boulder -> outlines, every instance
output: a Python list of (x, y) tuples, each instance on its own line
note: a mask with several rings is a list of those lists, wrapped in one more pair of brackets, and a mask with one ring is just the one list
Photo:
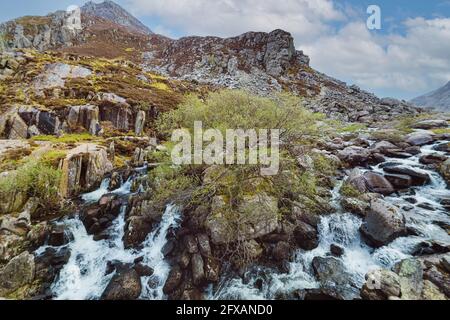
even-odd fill
[(163, 288), (163, 292), (166, 294), (170, 294), (174, 292), (181, 284), (183, 277), (183, 273), (180, 267), (176, 266), (171, 269), (165, 284)]
[(105, 175), (113, 170), (113, 166), (107, 155), (106, 149), (94, 144), (86, 143), (78, 146), (68, 152), (66, 158), (62, 160), (61, 194), (65, 197), (71, 197), (81, 192), (90, 190), (99, 185)]
[(364, 178), (366, 183), (366, 185), (369, 191), (382, 194), (385, 195), (389, 195), (395, 192), (395, 191), (391, 183), (385, 178), (381, 175), (377, 173), (371, 172), (369, 171), (364, 174)]
[(370, 206), (371, 205), (367, 202), (356, 198), (342, 197), (341, 201), (341, 205), (344, 210), (357, 215), (361, 217), (365, 216), (367, 211)]
[(368, 149), (356, 146), (351, 146), (347, 147), (343, 150), (339, 151), (338, 156), (340, 160), (352, 166), (363, 165), (367, 164), (370, 158), (371, 154), (371, 153)]
[(406, 142), (413, 146), (420, 146), (428, 144), (434, 141), (433, 135), (427, 132), (415, 132), (410, 134), (406, 137)]
[(448, 122), (445, 120), (423, 120), (425, 121), (421, 121), (413, 125), (412, 128), (418, 129), (422, 129), (427, 130), (439, 128), (447, 128), (448, 126)]
[(113, 277), (106, 288), (101, 297), (102, 300), (134, 300), (138, 299), (141, 293), (142, 289), (140, 277), (135, 269), (132, 268), (127, 270), (119, 270)]
[(445, 161), (445, 162), (440, 165), (439, 170), (440, 174), (441, 174), (448, 184), (450, 184), (450, 159), (449, 159)]
[(27, 252), (23, 252), (23, 253), (15, 257), (8, 262), (7, 265), (0, 269), (0, 296), (4, 296), (9, 294), (23, 287), (32, 283), (34, 279), (35, 275), (35, 267), (34, 256)]
[(443, 155), (436, 153), (432, 154), (430, 154), (422, 156), (419, 160), (420, 162), (421, 163), (425, 165), (437, 165), (442, 163), (446, 161), (447, 159), (447, 157)]
[(450, 143), (442, 143), (440, 144), (439, 144), (433, 147), (433, 150), (443, 152), (448, 152), (446, 153), (450, 152)]
[(316, 276), (320, 283), (322, 290), (326, 290), (327, 294), (336, 299), (343, 300), (352, 300), (359, 297), (359, 290), (348, 273), (342, 261), (332, 257), (315, 257), (312, 262), (312, 265)]
[(387, 270), (376, 270), (369, 272), (366, 276), (366, 281), (361, 290), (361, 298), (368, 300), (386, 300), (392, 297), (399, 298), (401, 293), (400, 277), (395, 273), (391, 271)]
[(301, 221), (299, 221), (294, 231), (294, 237), (296, 242), (299, 247), (305, 250), (312, 250), (318, 247), (319, 242), (318, 233), (317, 229), (310, 225)]
[(426, 184), (430, 182), (432, 180), (431, 179), (428, 173), (423, 171), (422, 170), (409, 167), (399, 166), (387, 166), (383, 168), (384, 171), (390, 174), (399, 175), (405, 175), (411, 177), (412, 181), (412, 185), (417, 186), (421, 186)]
[(422, 266), (420, 261), (416, 259), (407, 259), (400, 262), (394, 267), (394, 271), (399, 275), (401, 292), (401, 300), (420, 300), (423, 287), (423, 271)]
[(401, 190), (406, 189), (412, 186), (413, 185), (413, 181), (411, 177), (406, 175), (394, 174), (387, 174), (383, 176), (392, 184), (392, 186), (397, 190)]
[(371, 202), (371, 206), (369, 211), (364, 220), (364, 222), (360, 229), (364, 239), (368, 244), (374, 247), (381, 247), (391, 242), (398, 237), (406, 235), (407, 232), (405, 222), (405, 218), (398, 208), (380, 199), (378, 199)]

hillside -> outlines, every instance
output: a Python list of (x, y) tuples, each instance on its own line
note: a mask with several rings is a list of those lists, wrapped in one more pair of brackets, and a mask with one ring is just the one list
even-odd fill
[(412, 103), (418, 106), (426, 108), (431, 108), (440, 111), (446, 112), (450, 111), (450, 80), (446, 85), (436, 90), (411, 100), (411, 104)]

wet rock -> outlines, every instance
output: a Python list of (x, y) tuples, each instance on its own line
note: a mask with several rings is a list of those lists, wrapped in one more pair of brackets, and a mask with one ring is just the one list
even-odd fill
[(198, 234), (197, 237), (198, 247), (202, 256), (206, 258), (210, 256), (211, 256), (212, 253), (210, 244), (209, 239), (209, 237), (205, 234)]
[(431, 165), (440, 164), (446, 161), (447, 159), (447, 157), (439, 154), (428, 154), (430, 155), (425, 155), (420, 158), (420, 163), (427, 165)]
[(411, 154), (406, 152), (403, 152), (399, 150), (388, 150), (386, 153), (386, 155), (387, 157), (403, 159), (407, 159), (411, 157)]
[(450, 159), (449, 159), (440, 165), (439, 170), (440, 173), (446, 181), (448, 185), (449, 183), (450, 185)]
[(27, 285), (31, 284), (34, 279), (35, 275), (35, 267), (34, 256), (28, 253), (29, 252), (25, 252), (10, 260), (0, 271), (0, 296), (4, 296), (9, 294)]
[(198, 286), (204, 283), (205, 279), (204, 266), (204, 262), (202, 256), (199, 254), (193, 254), (191, 260), (192, 272), (192, 276), (194, 284)]
[(410, 176), (397, 174), (387, 174), (383, 176), (392, 184), (392, 186), (397, 190), (403, 190), (408, 188), (412, 186), (413, 182), (412, 178)]
[(421, 186), (426, 184), (430, 182), (431, 178), (430, 178), (429, 174), (421, 170), (413, 168), (400, 166), (388, 166), (383, 168), (384, 171), (391, 174), (404, 175), (410, 176), (412, 180), (412, 184), (415, 186)]
[(215, 283), (219, 281), (220, 277), (220, 265), (217, 260), (211, 257), (207, 258), (206, 257), (205, 264), (205, 268), (204, 266), (205, 272), (205, 277), (206, 281)]
[(197, 239), (193, 236), (191, 235), (187, 235), (184, 240), (185, 246), (188, 252), (188, 253), (193, 254), (198, 253), (199, 251), (197, 243)]
[(400, 277), (395, 273), (391, 271), (387, 270), (376, 270), (369, 272), (366, 276), (366, 282), (363, 286), (361, 290), (361, 298), (368, 300), (386, 300), (392, 297), (400, 297), (401, 292)]
[(420, 146), (425, 145), (430, 143), (434, 141), (432, 134), (431, 134), (427, 132), (416, 132), (407, 136), (406, 141), (408, 143), (413, 146)]
[(120, 188), (120, 187), (122, 183), (122, 179), (119, 173), (117, 172), (113, 172), (113, 173), (111, 176), (111, 177), (108, 188), (109, 191), (112, 191), (117, 189)]
[(448, 152), (446, 153), (450, 152), (450, 143), (441, 143), (443, 144), (439, 144), (433, 147), (433, 150), (443, 152)]
[(103, 293), (101, 297), (102, 300), (134, 300), (138, 299), (141, 293), (142, 288), (139, 274), (137, 273), (135, 269), (130, 269), (126, 270), (121, 270), (115, 274), (111, 280)]
[(288, 242), (283, 242), (283, 241), (275, 244), (274, 248), (272, 250), (272, 258), (276, 261), (286, 261), (290, 258), (291, 252), (291, 248)]
[(376, 247), (381, 247), (391, 242), (398, 237), (406, 235), (407, 232), (405, 223), (405, 219), (402, 213), (400, 213), (398, 208), (380, 199), (371, 202), (371, 207), (367, 215), (364, 220), (364, 222), (360, 229), (364, 239), (369, 245)]
[(406, 152), (412, 155), (417, 155), (421, 153), (421, 150), (419, 146), (413, 146), (405, 148), (405, 152)]
[(294, 231), (294, 237), (296, 242), (299, 247), (305, 250), (312, 250), (318, 247), (319, 242), (318, 233), (317, 229), (310, 225), (301, 221), (299, 221)]
[(330, 247), (330, 251), (332, 255), (336, 257), (340, 257), (344, 255), (344, 248), (341, 247), (341, 246), (334, 244), (333, 243)]
[(421, 296), (423, 285), (423, 271), (421, 263), (415, 259), (406, 259), (397, 264), (394, 268), (394, 271), (399, 275), (401, 292), (401, 300), (419, 300)]
[(55, 225), (52, 229), (49, 235), (48, 241), (48, 245), (57, 247), (62, 246), (68, 243), (69, 243), (70, 239), (66, 234), (64, 226), (60, 225)]
[(381, 175), (373, 172), (366, 172), (364, 175), (364, 180), (365, 178), (366, 185), (369, 191), (382, 194), (385, 195), (389, 195), (395, 192), (395, 191), (391, 183), (385, 178)]
[(412, 253), (412, 255), (417, 256), (429, 255), (438, 254), (444, 254), (450, 252), (450, 245), (445, 244), (438, 241), (426, 241), (419, 243)]
[(422, 129), (427, 130), (439, 128), (447, 128), (448, 126), (448, 122), (445, 120), (423, 120), (425, 121), (421, 121), (413, 125), (412, 128), (418, 129)]
[(163, 292), (166, 294), (170, 294), (174, 292), (180, 285), (182, 281), (183, 276), (183, 272), (178, 266), (174, 266), (176, 267), (173, 267), (169, 274), (165, 284), (163, 288)]
[(361, 217), (363, 217), (366, 215), (368, 208), (369, 210), (370, 204), (367, 202), (359, 199), (353, 198), (343, 197), (341, 201), (341, 205), (344, 210), (352, 213), (357, 215)]
[(124, 244), (126, 248), (135, 248), (139, 246), (145, 240), (147, 236), (152, 230), (153, 225), (152, 224), (147, 217), (137, 216), (132, 216), (127, 220), (125, 229), (126, 231), (123, 238)]
[(152, 268), (141, 263), (137, 263), (134, 268), (140, 277), (148, 277), (153, 275), (154, 274), (154, 270)]
[(359, 290), (356, 285), (352, 282), (351, 278), (347, 272), (343, 262), (333, 257), (315, 257), (312, 262), (313, 269), (321, 285), (321, 289), (326, 291), (328, 295), (340, 300), (351, 300), (359, 297)]

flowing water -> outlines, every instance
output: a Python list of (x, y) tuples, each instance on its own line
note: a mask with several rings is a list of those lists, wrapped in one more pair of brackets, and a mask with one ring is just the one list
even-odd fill
[[(444, 154), (433, 150), (433, 146), (438, 144), (422, 147), (422, 154), (406, 159), (386, 159), (387, 162), (394, 162), (402, 166), (412, 168), (428, 173), (431, 178), (431, 183), (425, 186), (412, 188), (406, 193), (388, 197), (384, 200), (401, 207), (412, 205), (406, 199), (413, 197), (418, 201), (413, 208), (404, 212), (408, 227), (412, 228), (420, 235), (399, 238), (386, 246), (373, 250), (362, 241), (359, 230), (362, 223), (362, 219), (353, 214), (345, 212), (341, 207), (339, 190), (342, 182), (337, 185), (333, 191), (333, 204), (336, 209), (336, 213), (322, 217), (318, 228), (319, 234), (319, 246), (315, 249), (310, 251), (298, 250), (286, 273), (281, 273), (268, 268), (254, 267), (242, 277), (224, 277), (219, 285), (208, 289), (208, 295), (210, 299), (275, 299), (279, 297), (288, 297), (297, 290), (319, 288), (320, 284), (316, 280), (311, 264), (315, 257), (329, 257), (331, 244), (336, 244), (344, 248), (344, 254), (341, 258), (349, 277), (349, 281), (361, 287), (365, 281), (365, 276), (369, 271), (384, 268), (391, 268), (396, 263), (411, 256), (417, 246), (425, 241), (439, 241), (445, 244), (450, 244), (450, 237), (445, 230), (439, 227), (436, 222), (443, 222), (450, 225), (450, 215), (440, 203), (441, 199), (450, 199), (450, 192), (446, 183), (438, 173), (423, 166), (419, 161), (419, 157), (425, 154), (437, 153)], [(434, 208), (428, 211), (419, 206), (425, 203), (429, 204)], [(383, 172), (379, 165), (369, 169), (376, 172)]]
[[(171, 268), (164, 259), (162, 250), (167, 241), (168, 230), (177, 228), (180, 222), (180, 213), (177, 207), (173, 205), (167, 206), (160, 223), (148, 236), (144, 242), (142, 250), (125, 249), (123, 239), (125, 228), (125, 214), (128, 206), (123, 205), (119, 216), (107, 230), (109, 236), (108, 240), (94, 241), (93, 236), (88, 234), (82, 222), (78, 216), (68, 218), (61, 222), (74, 238), (67, 246), (71, 253), (69, 261), (63, 268), (51, 288), (56, 300), (78, 300), (99, 299), (111, 279), (116, 273), (106, 274), (108, 262), (113, 261), (118, 261), (125, 264), (132, 263), (138, 258), (143, 257), (143, 264), (152, 268), (155, 273), (150, 277), (141, 278), (143, 290), (141, 295), (141, 299), (164, 299), (162, 289)], [(118, 189), (111, 192), (108, 191), (109, 179), (105, 179), (97, 190), (82, 196), (83, 201), (87, 204), (96, 202), (104, 195), (110, 193), (121, 195), (131, 195), (132, 177)], [(42, 254), (47, 247), (43, 247), (36, 251), (37, 255)], [(144, 167), (136, 170), (139, 174), (145, 173)]]
[[(438, 226), (437, 222), (450, 223), (449, 215), (439, 202), (443, 199), (450, 199), (450, 193), (445, 182), (440, 175), (419, 163), (419, 155), (406, 159), (387, 159), (387, 161), (426, 172), (431, 176), (431, 183), (426, 186), (412, 188), (404, 193), (385, 198), (385, 200), (400, 207), (410, 206), (410, 210), (405, 212), (408, 227), (413, 228), (418, 235), (399, 238), (388, 245), (375, 250), (364, 243), (360, 236), (359, 229), (363, 221), (358, 216), (346, 212), (341, 208), (339, 192), (342, 182), (338, 183), (333, 191), (332, 202), (336, 210), (334, 214), (323, 216), (318, 226), (319, 236), (319, 245), (316, 249), (309, 251), (298, 250), (289, 264), (287, 272), (281, 273), (266, 267), (256, 266), (252, 268), (242, 277), (224, 275), (218, 285), (209, 287), (206, 292), (207, 298), (212, 299), (275, 299), (281, 297), (291, 297), (296, 290), (319, 288), (320, 284), (316, 279), (311, 265), (314, 258), (330, 256), (330, 245), (335, 244), (344, 248), (344, 254), (341, 258), (351, 282), (361, 287), (367, 272), (375, 269), (392, 267), (396, 262), (409, 257), (419, 244), (425, 241), (438, 241), (449, 244), (450, 238), (446, 231)], [(143, 277), (141, 299), (165, 299), (162, 289), (170, 271), (170, 267), (164, 259), (162, 250), (167, 242), (168, 231), (179, 226), (181, 218), (178, 208), (171, 205), (167, 207), (160, 223), (149, 235), (139, 250), (125, 250), (122, 239), (124, 234), (126, 205), (123, 206), (120, 214), (108, 231), (109, 240), (94, 241), (78, 217), (68, 218), (62, 222), (73, 235), (73, 240), (67, 245), (72, 255), (51, 287), (56, 299), (99, 299), (114, 274), (106, 275), (108, 261), (116, 260), (125, 263), (132, 263), (136, 258), (143, 257), (143, 264), (155, 269), (152, 277)], [(109, 179), (105, 179), (98, 189), (81, 197), (86, 204), (95, 203), (108, 192)], [(147, 171), (145, 167), (136, 169), (136, 174), (125, 182), (120, 188), (111, 193), (123, 196), (130, 196), (133, 179)], [(432, 146), (422, 147), (422, 154), (440, 153), (432, 150)], [(424, 203), (431, 205), (434, 209), (428, 210), (418, 207)], [(383, 170), (379, 165), (369, 169), (379, 173)], [(410, 197), (416, 198), (417, 202), (411, 210)], [(44, 247), (37, 250), (36, 255), (45, 251)]]

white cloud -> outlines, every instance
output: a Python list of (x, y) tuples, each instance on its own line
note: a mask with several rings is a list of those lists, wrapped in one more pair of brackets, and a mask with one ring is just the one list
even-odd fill
[(140, 15), (148, 15), (157, 17), (164, 25), (183, 30), (184, 34), (196, 35), (234, 36), (246, 31), (271, 31), (278, 28), (289, 30), (308, 40), (327, 32), (329, 28), (327, 22), (345, 19), (343, 14), (335, 8), (331, 0), (268, 0), (264, 1), (256, 0), (157, 0), (150, 1), (144, 0), (128, 0), (131, 7)]
[(359, 85), (380, 95), (389, 94), (410, 98), (438, 87), (450, 80), (450, 18), (439, 18), (427, 20), (423, 18), (412, 18), (404, 21), (402, 34), (392, 32), (382, 34), (366, 30), (364, 13), (358, 14), (360, 8), (349, 7), (330, 0), (189, 0), (127, 0), (136, 15), (156, 17), (159, 24), (155, 31), (171, 36), (171, 30), (180, 30), (187, 35), (201, 35), (234, 36), (247, 31), (269, 31), (280, 28), (292, 33), (296, 41), (297, 48), (305, 51), (311, 58), (312, 65), (319, 70), (336, 77)]

